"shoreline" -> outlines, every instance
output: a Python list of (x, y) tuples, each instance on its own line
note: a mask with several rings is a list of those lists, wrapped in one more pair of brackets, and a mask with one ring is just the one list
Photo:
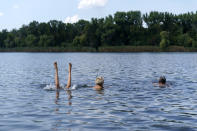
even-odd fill
[(95, 48), (87, 47), (45, 47), (47, 48), (41, 47), (30, 47), (12, 48), (0, 48), (0, 52), (35, 52), (87, 52), (104, 53), (106, 52), (111, 53), (115, 52), (114, 53), (118, 52), (117, 53), (142, 52), (178, 52), (197, 52), (197, 48), (188, 47), (178, 46), (171, 46), (164, 49), (159, 48), (159, 46), (102, 46), (104, 47), (99, 47), (97, 51)]

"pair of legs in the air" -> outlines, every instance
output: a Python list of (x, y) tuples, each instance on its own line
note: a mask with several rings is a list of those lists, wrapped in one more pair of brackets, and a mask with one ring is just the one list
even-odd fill
[[(54, 62), (55, 72), (55, 81), (56, 89), (60, 89), (59, 81), (58, 70), (57, 62)], [(69, 63), (69, 68), (68, 73), (69, 71), (68, 79), (67, 83), (66, 88), (70, 88), (71, 84), (71, 71), (72, 65), (73, 64)]]
[[(97, 77), (95, 81), (95, 85), (96, 84), (93, 88), (96, 90), (102, 90), (103, 88), (104, 81), (103, 77)], [(58, 70), (57, 62), (54, 63), (55, 71), (55, 81), (56, 89), (60, 89), (59, 83)], [(71, 86), (71, 71), (72, 65), (73, 64), (69, 63), (69, 67), (68, 74), (69, 72), (68, 79), (66, 87), (68, 90)]]

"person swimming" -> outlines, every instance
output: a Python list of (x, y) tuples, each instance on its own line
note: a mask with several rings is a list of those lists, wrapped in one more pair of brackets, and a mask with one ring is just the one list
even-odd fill
[(159, 79), (159, 83), (158, 81), (159, 85), (160, 86), (165, 86), (166, 84), (166, 80), (165, 76), (161, 76)]
[(105, 87), (103, 87), (104, 82), (104, 78), (100, 76), (101, 77), (97, 77), (95, 81), (95, 85), (96, 84), (93, 88), (96, 90), (101, 90)]
[(153, 84), (154, 86), (163, 87), (170, 87), (168, 86), (170, 85), (166, 84), (166, 80), (165, 76), (160, 76), (159, 80), (157, 81), (159, 82), (154, 82)]

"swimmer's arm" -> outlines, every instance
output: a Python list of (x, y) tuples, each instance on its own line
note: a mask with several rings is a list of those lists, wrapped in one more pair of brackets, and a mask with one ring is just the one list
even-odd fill
[(55, 79), (56, 89), (59, 89), (60, 88), (59, 83), (58, 71), (57, 62), (54, 62), (55, 72)]
[(71, 86), (71, 71), (72, 65), (73, 64), (69, 63), (69, 69), (68, 74), (69, 72), (67, 84), (66, 88), (70, 88)]

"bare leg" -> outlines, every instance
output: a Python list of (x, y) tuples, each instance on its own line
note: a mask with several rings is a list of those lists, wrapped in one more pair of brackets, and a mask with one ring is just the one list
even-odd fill
[(57, 62), (54, 62), (55, 72), (55, 79), (56, 89), (60, 89), (59, 82), (58, 71)]
[(73, 64), (69, 63), (69, 71), (67, 72), (69, 72), (67, 84), (66, 88), (70, 88), (71, 84), (71, 71), (72, 65)]

